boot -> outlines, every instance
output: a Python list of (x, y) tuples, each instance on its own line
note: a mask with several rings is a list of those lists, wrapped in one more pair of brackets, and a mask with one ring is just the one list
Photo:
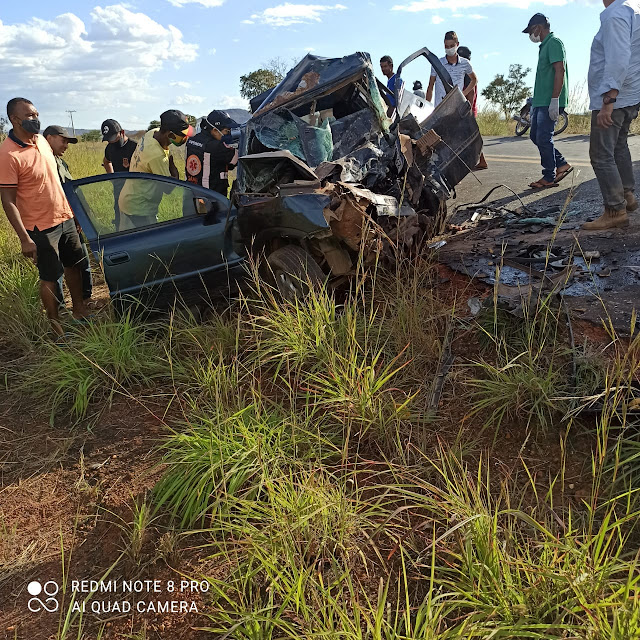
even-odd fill
[(638, 209), (638, 202), (635, 197), (633, 191), (625, 191), (624, 195), (626, 202), (626, 212), (632, 212)]
[(629, 220), (627, 212), (625, 209), (617, 210), (606, 207), (604, 213), (597, 219), (591, 222), (587, 222), (582, 225), (582, 230), (602, 230), (627, 227), (629, 224)]

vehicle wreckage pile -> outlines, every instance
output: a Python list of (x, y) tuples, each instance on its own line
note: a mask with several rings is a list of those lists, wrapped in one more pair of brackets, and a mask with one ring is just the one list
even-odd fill
[[(398, 109), (389, 108), (393, 101), (387, 89), (375, 79), (369, 54), (358, 53), (336, 60), (307, 55), (265, 99), (248, 122), (241, 144), (238, 203), (238, 223), (248, 233), (260, 233), (260, 229), (298, 227), (289, 216), (302, 216), (307, 223), (301, 236), (307, 248), (318, 257), (322, 254), (335, 276), (351, 272), (361, 248), (366, 262), (380, 258), (389, 261), (399, 253), (415, 253), (429, 237), (442, 231), (446, 215), (446, 203), (454, 187), (476, 163), (483, 143), (468, 104), (457, 88), (450, 87), (446, 99), (434, 110), (430, 104), (402, 88), (396, 98)], [(430, 60), (436, 57), (425, 49), (417, 52)]]

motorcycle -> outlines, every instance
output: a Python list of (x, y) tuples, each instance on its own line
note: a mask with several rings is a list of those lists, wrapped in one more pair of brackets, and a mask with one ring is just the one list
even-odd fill
[[(530, 114), (531, 112), (532, 98), (528, 98), (525, 104), (520, 111), (519, 115), (514, 115), (513, 118), (516, 122), (515, 132), (516, 136), (522, 136), (527, 132), (531, 125)], [(559, 135), (565, 131), (569, 123), (569, 115), (563, 110), (561, 110), (554, 131), (554, 136)]]

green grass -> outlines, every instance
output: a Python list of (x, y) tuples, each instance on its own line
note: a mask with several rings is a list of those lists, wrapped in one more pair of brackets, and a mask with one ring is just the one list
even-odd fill
[[(113, 319), (108, 310), (92, 325), (75, 328), (68, 347), (55, 347), (42, 337), (46, 327), (38, 305), (35, 271), (17, 257), (13, 236), (0, 226), (0, 260), (5, 276), (0, 284), (0, 340), (17, 351), (23, 393), (64, 430), (87, 418), (94, 428), (117, 396), (125, 406), (152, 410), (168, 428), (158, 439), (159, 481), (146, 501), (132, 498), (130, 514), (121, 518), (122, 560), (153, 577), (156, 560), (212, 585), (200, 634), (233, 639), (447, 640), (536, 639), (617, 640), (640, 637), (640, 567), (637, 561), (640, 471), (636, 420), (640, 351), (634, 317), (628, 341), (618, 337), (608, 324), (608, 345), (581, 344), (572, 355), (563, 316), (551, 297), (528, 301), (523, 318), (514, 319), (494, 308), (472, 320), (457, 313), (457, 300), (441, 299), (433, 266), (419, 261), (400, 265), (396, 271), (359, 279), (351, 291), (335, 297), (326, 290), (314, 291), (303, 304), (284, 303), (256, 275), (252, 291), (225, 309), (211, 309), (201, 317), (179, 309), (151, 324), (128, 316)], [(102, 144), (72, 147), (70, 161), (77, 176), (98, 172)], [(58, 638), (97, 637), (101, 627), (63, 612)], [(432, 406), (433, 392), (449, 349), (456, 356), (438, 406)], [(3, 520), (0, 533), (2, 559), (11, 565), (11, 547), (20, 532)], [(554, 453), (548, 442), (557, 443), (559, 462), (524, 452), (526, 443)], [(577, 385), (573, 388), (571, 356), (577, 355)], [(517, 441), (502, 447), (505, 426)], [(582, 414), (597, 403), (600, 409), (595, 420)], [(583, 457), (574, 438), (592, 449)], [(130, 637), (146, 633), (143, 627), (130, 629)], [(152, 546), (151, 534), (164, 533)]]

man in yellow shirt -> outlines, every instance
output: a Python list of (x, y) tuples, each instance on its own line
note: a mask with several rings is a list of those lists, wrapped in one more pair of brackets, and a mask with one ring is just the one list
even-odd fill
[[(130, 172), (139, 172), (178, 178), (178, 171), (169, 152), (170, 145), (181, 146), (194, 134), (194, 129), (190, 126), (184, 113), (177, 110), (170, 110), (163, 113), (160, 118), (160, 128), (148, 131), (139, 144), (131, 159)], [(138, 179), (127, 179), (119, 196), (120, 220), (120, 231), (151, 225), (157, 223), (158, 209), (163, 195), (172, 191), (174, 186), (162, 182)]]

